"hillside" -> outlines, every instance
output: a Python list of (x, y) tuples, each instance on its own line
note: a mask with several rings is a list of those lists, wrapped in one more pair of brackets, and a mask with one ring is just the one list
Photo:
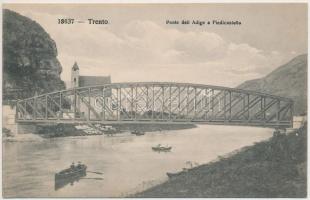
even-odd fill
[(273, 136), (270, 140), (257, 143), (253, 146), (244, 148), (238, 153), (229, 157), (219, 157), (219, 161), (206, 164), (193, 168), (184, 173), (156, 186), (134, 195), (133, 197), (156, 198), (172, 198), (203, 198), (262, 198), (305, 198), (307, 194), (307, 126), (305, 123), (300, 129), (287, 135), (282, 134)]
[(57, 58), (57, 51), (56, 44), (49, 35), (39, 24), (34, 21), (15, 12), (5, 9), (3, 11), (3, 99), (7, 100), (32, 96), (37, 92), (39, 94), (65, 88), (64, 82), (60, 79), (60, 74), (62, 71), (62, 67)]
[(296, 57), (287, 63), (279, 67), (263, 78), (251, 80), (247, 81), (237, 87), (241, 89), (252, 90), (260, 92), (292, 98), (295, 102), (294, 103), (294, 114), (299, 115), (305, 113), (307, 109), (307, 54), (303, 54)]

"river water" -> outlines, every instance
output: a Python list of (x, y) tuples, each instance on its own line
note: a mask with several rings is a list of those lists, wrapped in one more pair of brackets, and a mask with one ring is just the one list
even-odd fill
[[(156, 132), (148, 132), (142, 136), (135, 136), (128, 133), (119, 134), (114, 136), (86, 136), (44, 139), (35, 136), (30, 140), (3, 143), (3, 193), (5, 197), (123, 197), (145, 189), (167, 180), (166, 172), (176, 172), (187, 166), (186, 161), (202, 164), (215, 159), (220, 155), (226, 154), (240, 148), (271, 137), (272, 129), (263, 128), (228, 126), (220, 126), (202, 125), (193, 129)], [(87, 172), (86, 176), (78, 181), (55, 190), (54, 184), (54, 174), (59, 171), (68, 167), (73, 162), (80, 161), (88, 166), (88, 171), (104, 173), (103, 174)], [(159, 144), (172, 146), (172, 152), (160, 153), (152, 151), (151, 147)]]

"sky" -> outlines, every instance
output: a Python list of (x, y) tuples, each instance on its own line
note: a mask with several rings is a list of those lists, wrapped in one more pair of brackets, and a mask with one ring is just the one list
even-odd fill
[[(63, 68), (61, 79), (69, 83), (71, 76), (71, 68), (76, 60), (80, 68), (80, 75), (111, 76), (113, 82), (164, 81), (194, 83), (234, 87), (247, 80), (263, 77), (275, 69), (298, 55), (307, 53), (307, 4), (280, 3), (274, 4), (270, 3), (216, 4), (203, 4), (6, 4), (2, 7), (13, 10), (38, 22), (49, 34), (56, 43), (58, 52), (58, 58)], [(232, 21), (240, 21), (242, 25), (203, 25), (191, 24), (192, 20), (209, 21), (217, 20)], [(70, 18), (87, 22), (86, 23), (58, 24), (58, 18)], [(109, 24), (87, 24), (89, 18), (109, 20)], [(175, 21), (190, 20), (190, 24), (166, 24), (166, 20)]]

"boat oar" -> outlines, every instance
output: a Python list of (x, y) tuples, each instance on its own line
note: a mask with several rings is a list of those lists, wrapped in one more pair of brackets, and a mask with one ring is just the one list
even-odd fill
[(98, 172), (88, 171), (86, 172), (93, 173), (103, 175), (103, 173), (102, 172)]
[(80, 178), (82, 179), (86, 179), (99, 180), (105, 180), (102, 178)]

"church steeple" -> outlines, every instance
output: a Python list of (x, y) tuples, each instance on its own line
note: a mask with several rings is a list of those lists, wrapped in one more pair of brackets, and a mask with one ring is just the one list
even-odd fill
[(75, 62), (72, 68), (71, 73), (71, 86), (72, 88), (79, 87), (79, 68), (77, 64), (77, 62)]
[(72, 70), (75, 71), (79, 70), (79, 68), (76, 61), (75, 60), (74, 66), (73, 64)]

